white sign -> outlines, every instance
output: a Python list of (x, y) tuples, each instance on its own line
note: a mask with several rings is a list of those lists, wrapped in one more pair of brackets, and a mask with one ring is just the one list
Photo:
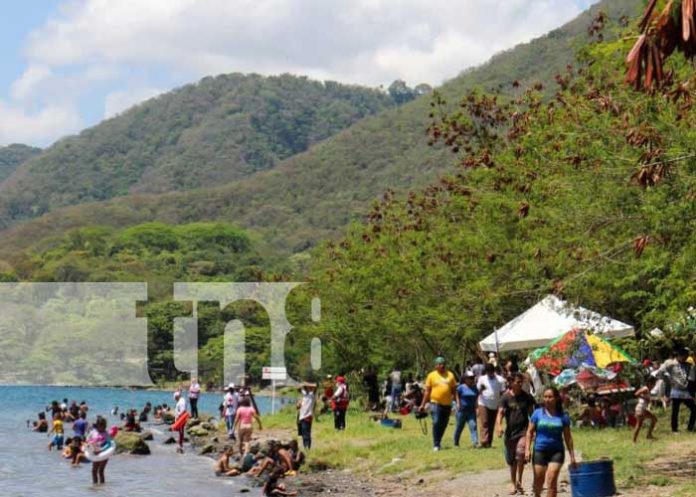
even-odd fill
[(262, 367), (262, 379), (267, 380), (274, 380), (282, 381), (287, 379), (287, 369), (284, 367)]

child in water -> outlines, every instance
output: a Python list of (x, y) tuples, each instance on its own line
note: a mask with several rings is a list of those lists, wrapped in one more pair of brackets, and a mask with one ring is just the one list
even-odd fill
[(33, 431), (41, 433), (48, 433), (48, 424), (45, 413), (39, 411), (38, 416), (38, 421), (33, 423)]
[(53, 435), (51, 441), (48, 445), (48, 450), (51, 451), (54, 446), (59, 450), (63, 450), (64, 438), (64, 429), (63, 425), (62, 416), (58, 413), (53, 416), (53, 425), (49, 433), (49, 437), (52, 433)]
[[(103, 450), (104, 450), (111, 440), (109, 435), (107, 432), (107, 427), (106, 418), (98, 416), (94, 426), (94, 428), (86, 441), (94, 447), (94, 454), (97, 455)], [(92, 479), (94, 484), (105, 484), (105, 478), (104, 473), (108, 460), (103, 460), (105, 461), (92, 462)]]

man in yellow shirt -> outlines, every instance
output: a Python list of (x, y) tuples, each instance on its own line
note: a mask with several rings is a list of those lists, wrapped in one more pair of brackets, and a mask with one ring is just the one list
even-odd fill
[(435, 451), (439, 451), (441, 447), (441, 441), (448, 424), (452, 408), (452, 404), (456, 387), (456, 381), (452, 372), (447, 371), (444, 357), (437, 357), (435, 360), (435, 370), (428, 374), (425, 384), (425, 393), (419, 410), (424, 411), (427, 403), (430, 403), (431, 414), (433, 425), (433, 442)]

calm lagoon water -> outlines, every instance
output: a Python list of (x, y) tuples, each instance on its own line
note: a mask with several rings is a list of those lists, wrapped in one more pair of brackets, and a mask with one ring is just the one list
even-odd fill
[[(118, 455), (110, 459), (106, 473), (106, 486), (92, 486), (90, 464), (75, 469), (55, 451), (49, 452), (47, 446), (49, 439), (46, 434), (35, 433), (27, 428), (27, 420), (36, 420), (38, 415), (52, 399), (61, 402), (63, 398), (87, 402), (90, 407), (88, 420), (93, 421), (97, 414), (107, 417), (109, 424), (121, 424), (120, 419), (109, 416), (112, 407), (118, 405), (121, 411), (131, 407), (141, 409), (148, 400), (154, 405), (165, 403), (172, 405), (172, 395), (166, 392), (89, 388), (26, 386), (0, 386), (0, 497), (90, 497), (133, 496), (165, 497), (169, 496), (190, 497), (201, 495), (212, 497), (237, 495), (242, 487), (250, 488), (245, 477), (224, 479), (214, 477), (211, 459), (194, 455), (193, 449), (188, 449), (185, 455), (177, 455), (173, 445), (163, 445), (167, 427), (148, 423), (155, 435), (155, 440), (149, 443), (153, 455), (145, 456)], [(199, 411), (216, 415), (222, 394), (203, 394), (199, 404)], [(257, 397), (257, 404), (262, 414), (271, 410), (270, 398)], [(253, 488), (247, 495), (260, 496), (260, 489)], [(70, 424), (66, 424), (66, 437), (72, 433)]]

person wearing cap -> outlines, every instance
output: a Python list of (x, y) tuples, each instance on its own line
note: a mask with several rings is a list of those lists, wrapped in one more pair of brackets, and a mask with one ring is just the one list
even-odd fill
[(476, 415), (478, 391), (475, 385), (475, 374), (471, 371), (466, 371), (460, 380), (460, 385), (458, 385), (455, 393), (456, 399), (456, 426), (454, 436), (454, 446), (459, 447), (461, 434), (466, 423), (469, 428), (472, 446), (478, 448), (478, 440)]
[[(182, 396), (180, 391), (174, 391), (173, 397), (176, 403), (174, 408), (175, 422), (183, 415), (187, 412), (186, 399)], [(177, 452), (183, 453), (183, 449), (184, 435), (185, 426), (182, 426), (178, 431), (178, 443)]]
[(298, 434), (302, 437), (304, 449), (311, 449), (312, 442), (311, 433), (312, 425), (315, 413), (316, 401), (316, 389), (317, 385), (312, 383), (304, 383), (300, 389), (301, 398), (298, 402), (297, 406), (298, 412)]
[(334, 394), (334, 389), (333, 376), (330, 374), (328, 374), (322, 383), (323, 393), (321, 397), (322, 403), (322, 408), (320, 411), (319, 415), (326, 414), (332, 412), (332, 398)]
[(689, 355), (689, 349), (684, 346), (675, 350), (675, 358), (666, 361), (655, 374), (658, 378), (668, 375), (671, 386), (670, 398), (672, 406), (671, 421), (671, 428), (673, 433), (678, 433), (679, 413), (681, 405), (685, 405), (690, 410), (690, 414), (688, 424), (688, 431), (693, 432), (696, 427), (696, 406), (693, 395), (690, 391), (690, 383), (693, 384), (696, 380), (696, 371), (692, 365), (687, 362)]
[(349, 403), (349, 391), (344, 376), (336, 376), (336, 387), (331, 400), (331, 406), (334, 413), (334, 426), (336, 431), (343, 431), (346, 427), (346, 413)]
[(235, 438), (234, 425), (236, 412), (239, 405), (239, 397), (234, 383), (230, 383), (227, 387), (223, 400), (223, 413), (225, 420), (229, 439), (234, 440)]
[(425, 393), (420, 408), (421, 411), (425, 411), (426, 404), (430, 404), (433, 427), (433, 444), (435, 452), (441, 450), (441, 442), (450, 418), (451, 412), (457, 384), (453, 373), (446, 369), (446, 360), (442, 357), (435, 358), (435, 369), (427, 376), (425, 384)]

